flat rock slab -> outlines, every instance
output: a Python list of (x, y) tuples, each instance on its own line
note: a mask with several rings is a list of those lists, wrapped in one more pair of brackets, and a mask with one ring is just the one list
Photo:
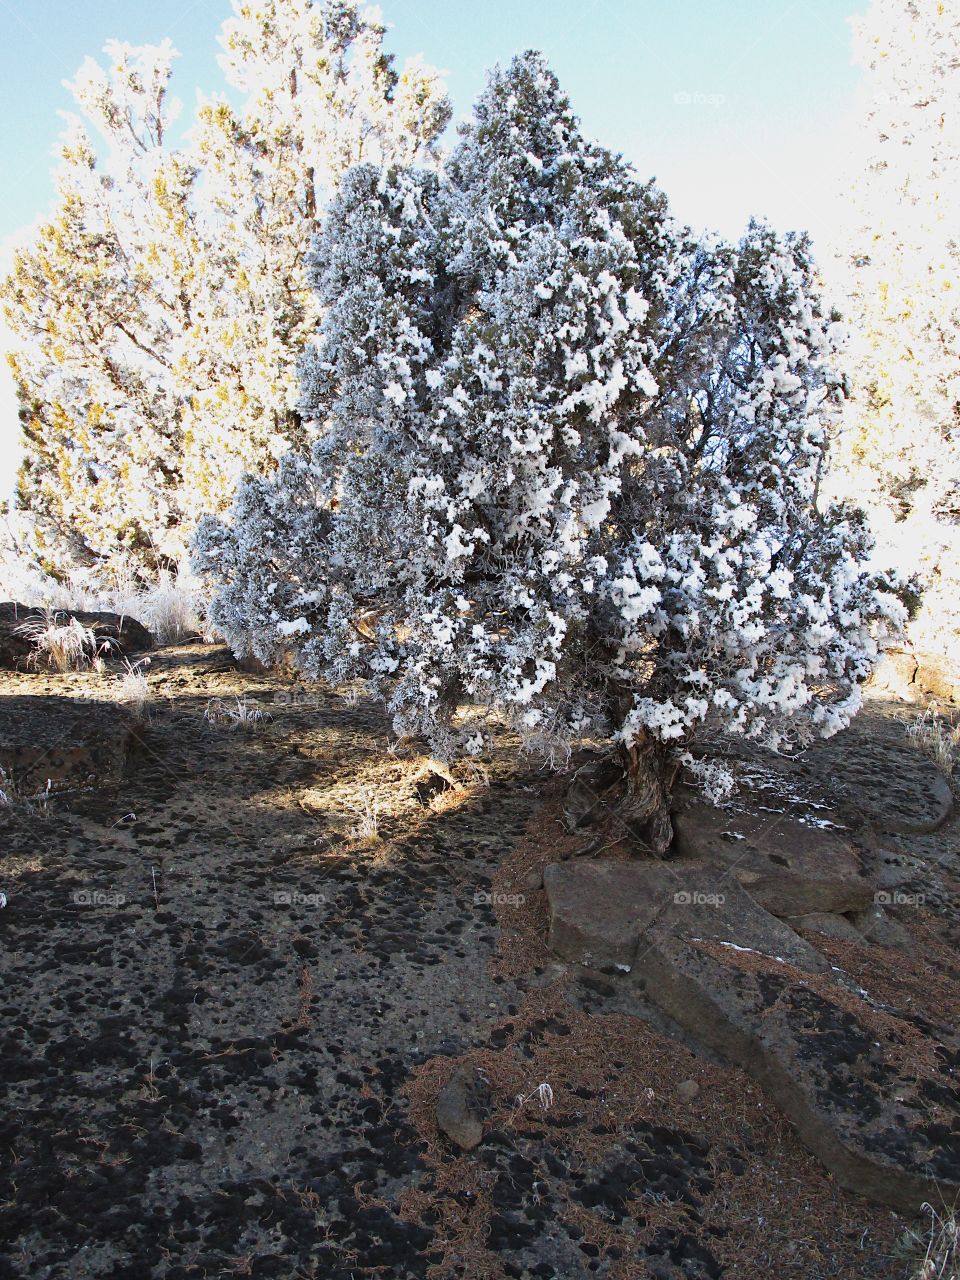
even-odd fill
[(709, 868), (678, 864), (599, 861), (550, 865), (543, 876), (550, 908), (550, 942), (560, 956), (579, 963), (620, 967), (624, 984), (635, 985), (698, 1044), (749, 1071), (796, 1127), (803, 1140), (845, 1187), (911, 1214), (927, 1198), (960, 1194), (960, 1089), (957, 1077), (960, 1049), (953, 1031), (933, 1027), (919, 1017), (883, 1007), (829, 967), (816, 950), (762, 908), (731, 878)]
[(834, 791), (880, 830), (888, 833), (923, 834), (936, 830), (951, 816), (953, 805), (950, 783), (929, 757), (902, 740), (902, 726), (895, 737), (892, 725), (886, 736), (865, 735), (853, 730), (814, 745), (796, 762), (799, 775), (816, 779), (831, 778)]
[(22, 794), (35, 795), (45, 790), (62, 791), (114, 785), (121, 779), (133, 729), (123, 712), (113, 703), (43, 696), (0, 696), (0, 766)]
[(864, 876), (859, 854), (840, 832), (814, 827), (786, 816), (730, 812), (687, 797), (673, 816), (677, 851), (683, 857), (692, 857), (729, 872), (761, 906), (776, 916), (789, 917), (817, 913), (841, 913), (867, 908), (874, 899), (875, 886)]
[(739, 945), (773, 953), (813, 972), (827, 968), (824, 959), (790, 927), (760, 907), (733, 877), (707, 864), (691, 862), (631, 861), (582, 859), (545, 867), (544, 884), (550, 908), (550, 947), (564, 959), (599, 969), (631, 971), (655, 930), (677, 930), (694, 937), (724, 941), (735, 935)]

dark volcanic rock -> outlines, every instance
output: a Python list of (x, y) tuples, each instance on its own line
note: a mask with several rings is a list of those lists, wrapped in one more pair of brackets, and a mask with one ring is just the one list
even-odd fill
[(619, 861), (597, 859), (547, 865), (543, 875), (550, 908), (550, 947), (562, 958), (596, 968), (633, 970), (654, 929), (676, 930), (701, 939), (721, 941), (734, 940), (738, 945), (777, 955), (813, 972), (827, 968), (824, 960), (787, 925), (758, 906), (733, 878), (715, 867), (693, 862)]
[(35, 647), (22, 629), (26, 625), (45, 622), (48, 618), (54, 620), (55, 625), (67, 625), (72, 618), (93, 632), (99, 645), (106, 645), (106, 656), (122, 657), (153, 648), (153, 640), (148, 630), (133, 618), (108, 612), (90, 612), (74, 610), (45, 611), (13, 602), (0, 603), (0, 666), (15, 669), (23, 669), (30, 663)]
[(629, 969), (629, 981), (702, 1047), (749, 1071), (796, 1127), (802, 1139), (847, 1188), (907, 1211), (936, 1194), (950, 1196), (960, 1192), (960, 1133), (937, 1116), (933, 1102), (952, 1120), (960, 1109), (960, 1088), (949, 1066), (958, 1046), (946, 1047), (954, 1033), (877, 1004), (855, 986), (836, 977), (816, 951), (749, 897), (732, 876), (723, 877), (716, 869), (680, 864), (597, 861), (548, 866), (544, 878), (551, 911), (551, 946), (567, 960)]
[(732, 813), (688, 797), (674, 816), (677, 852), (729, 871), (762, 907), (778, 916), (798, 916), (813, 913), (840, 913), (863, 909), (873, 901), (874, 885), (864, 877), (858, 852), (840, 835), (779, 814), (773, 821), (767, 814)]
[(0, 767), (22, 793), (33, 794), (44, 791), (49, 783), (52, 791), (76, 790), (115, 784), (121, 779), (133, 728), (120, 708), (114, 703), (26, 695), (22, 696), (0, 696)]

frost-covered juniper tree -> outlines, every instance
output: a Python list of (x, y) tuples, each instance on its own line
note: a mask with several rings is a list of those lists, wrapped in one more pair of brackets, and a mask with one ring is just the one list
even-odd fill
[(200, 527), (195, 557), (213, 592), (211, 615), (235, 649), (270, 662), (286, 649), (309, 677), (363, 678), (388, 702), (397, 732), (423, 736), (440, 756), (483, 750), (491, 710), (556, 759), (576, 740), (601, 738), (619, 745), (627, 778), (624, 801), (646, 844), (661, 852), (671, 839), (665, 779), (669, 755), (709, 724), (776, 746), (833, 733), (852, 717), (876, 651), (874, 631), (901, 612), (896, 596), (862, 567), (870, 539), (856, 511), (817, 505), (829, 424), (843, 395), (833, 364), (839, 326), (820, 312), (806, 242), (753, 224), (738, 247), (696, 240), (672, 221), (660, 191), (639, 181), (619, 158), (584, 139), (554, 76), (532, 52), (493, 76), (440, 177), (405, 167), (352, 169), (330, 209), (310, 263), (325, 318), (302, 366), (304, 411), (321, 432), (310, 457), (291, 456), (276, 477), (242, 486), (230, 523), (211, 518)]
[(181, 560), (200, 513), (226, 509), (243, 473), (271, 473), (284, 452), (305, 442), (298, 406), (297, 363), (318, 319), (314, 298), (303, 277), (303, 263), (321, 206), (345, 169), (362, 160), (431, 163), (450, 108), (437, 73), (414, 58), (399, 68), (385, 49), (386, 29), (373, 11), (364, 12), (354, 0), (232, 0), (233, 17), (223, 25), (223, 67), (233, 97), (203, 103), (185, 146), (169, 146), (176, 104), (168, 95), (173, 49), (169, 41), (141, 48), (109, 41), (106, 67), (88, 58), (71, 87), (79, 112), (64, 146), (54, 213), (17, 253), (11, 275), (0, 287), (14, 346), (13, 365), (25, 436), (18, 502), (30, 514), (33, 549), (46, 568), (64, 578), (77, 565), (108, 578), (117, 561), (147, 578)]
[(908, 572), (918, 572), (926, 587), (922, 608), (909, 629), (916, 646), (960, 658), (960, 295), (957, 288), (960, 260), (957, 207), (960, 190), (960, 8), (930, 0), (873, 0), (866, 14), (854, 23), (855, 53), (865, 72), (855, 169), (852, 173), (834, 283), (843, 294), (854, 337), (849, 356), (853, 392), (834, 454), (830, 482), (839, 492), (854, 492), (869, 512), (882, 551)]

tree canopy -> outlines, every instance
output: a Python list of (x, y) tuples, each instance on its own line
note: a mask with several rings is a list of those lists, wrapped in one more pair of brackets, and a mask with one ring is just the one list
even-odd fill
[(848, 359), (854, 394), (846, 409), (830, 487), (837, 492), (855, 492), (867, 509), (884, 555), (907, 571), (918, 570), (927, 594), (910, 634), (921, 647), (960, 656), (960, 292), (960, 238), (957, 230), (956, 187), (960, 161), (960, 18), (955, 7), (932, 0), (874, 0), (866, 15), (855, 23), (857, 57), (865, 71), (856, 169), (850, 191), (843, 252), (834, 281), (854, 336)]
[(346, 172), (309, 261), (322, 319), (302, 368), (301, 412), (317, 435), (310, 451), (292, 451), (274, 476), (245, 480), (229, 517), (201, 523), (194, 560), (212, 590), (211, 617), (236, 649), (270, 662), (286, 650), (309, 676), (363, 679), (388, 702), (397, 732), (425, 736), (440, 756), (483, 750), (489, 713), (505, 718), (529, 744), (562, 755), (579, 737), (613, 738), (635, 762), (716, 723), (776, 748), (836, 731), (854, 715), (876, 651), (876, 631), (902, 614), (896, 595), (864, 565), (871, 541), (858, 511), (820, 499), (829, 433), (844, 395), (836, 358), (843, 329), (818, 301), (807, 242), (752, 223), (738, 246), (696, 237), (673, 221), (662, 193), (607, 150), (585, 139), (554, 74), (531, 52), (494, 74), (440, 174), (407, 164), (360, 165)]
[(270, 472), (287, 448), (306, 442), (297, 394), (297, 363), (317, 320), (316, 302), (303, 277), (303, 262), (322, 207), (342, 173), (355, 162), (430, 161), (451, 109), (435, 72), (414, 59), (399, 71), (383, 47), (385, 28), (350, 0), (269, 0), (254, 7), (234, 0), (234, 17), (224, 24), (222, 65), (239, 107), (222, 98), (201, 105), (187, 144), (172, 149), (168, 135), (176, 107), (168, 96), (173, 47), (108, 44), (106, 68), (88, 59), (71, 85), (78, 109), (64, 143), (55, 212), (17, 257), (3, 291), (26, 444), (18, 501), (32, 514), (38, 555), (46, 567), (63, 573), (73, 565), (102, 565), (121, 554), (147, 574), (180, 560), (200, 513), (228, 506), (243, 472)]

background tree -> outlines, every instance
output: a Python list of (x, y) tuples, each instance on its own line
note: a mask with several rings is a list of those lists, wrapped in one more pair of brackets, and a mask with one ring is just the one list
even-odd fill
[(555, 78), (533, 53), (494, 74), (440, 179), (409, 166), (358, 167), (347, 173), (310, 262), (323, 318), (303, 370), (303, 410), (319, 431), (311, 456), (242, 486), (230, 522), (209, 518), (200, 525), (195, 560), (213, 590), (211, 617), (236, 649), (270, 661), (286, 646), (307, 675), (364, 679), (389, 705), (397, 732), (424, 736), (441, 757), (483, 750), (491, 712), (555, 759), (584, 737), (614, 740), (626, 769), (625, 805), (647, 844), (662, 851), (671, 839), (665, 779), (668, 752), (710, 723), (777, 747), (838, 730), (854, 713), (875, 652), (874, 628), (901, 615), (897, 599), (862, 566), (870, 542), (858, 513), (818, 502), (829, 428), (843, 395), (835, 363), (839, 327), (816, 300), (807, 242), (752, 225), (738, 248), (697, 240), (671, 220), (664, 197), (612, 154), (584, 139)]
[(910, 630), (918, 646), (960, 656), (960, 254), (956, 211), (957, 175), (960, 170), (960, 17), (955, 6), (931, 0), (876, 0), (854, 28), (856, 52), (866, 74), (859, 142), (862, 171), (853, 185), (836, 282), (853, 329), (849, 365), (855, 394), (846, 411), (831, 488), (854, 493), (867, 507), (885, 557), (909, 570), (919, 569), (928, 587), (921, 611)]
[(241, 104), (235, 109), (224, 98), (203, 104), (186, 147), (169, 148), (171, 47), (107, 46), (108, 69), (88, 60), (71, 87), (85, 121), (104, 144), (98, 157), (90, 134), (75, 120), (63, 153), (56, 213), (18, 257), (4, 289), (7, 319), (18, 344), (12, 358), (27, 442), (18, 501), (33, 514), (38, 550), (46, 566), (63, 573), (73, 564), (102, 565), (121, 553), (148, 575), (180, 559), (200, 511), (223, 509), (244, 472), (269, 472), (290, 445), (304, 446), (305, 434), (297, 407), (296, 364), (317, 319), (314, 296), (304, 283), (303, 264), (321, 202), (347, 166), (363, 158), (429, 161), (450, 109), (435, 72), (414, 61), (398, 72), (383, 48), (385, 28), (345, 0), (287, 0), (253, 6), (237, 2), (222, 34), (224, 71)]
[(119, 44), (108, 45), (109, 75), (88, 60), (71, 87), (78, 104), (106, 141), (110, 157), (101, 173), (90, 138), (77, 118), (71, 120), (58, 179), (57, 211), (30, 248), (19, 253), (4, 292), (8, 323), (19, 344), (10, 358), (19, 393), (27, 453), (20, 480), (20, 500), (35, 514), (43, 555), (55, 561), (86, 561), (120, 546), (143, 555), (173, 553), (166, 536), (177, 520), (176, 493), (181, 484), (178, 366), (185, 358), (182, 339), (190, 324), (187, 287), (204, 252), (186, 212), (196, 173), (191, 166), (164, 146), (170, 116), (166, 93), (173, 50), (169, 44), (135, 50)]

